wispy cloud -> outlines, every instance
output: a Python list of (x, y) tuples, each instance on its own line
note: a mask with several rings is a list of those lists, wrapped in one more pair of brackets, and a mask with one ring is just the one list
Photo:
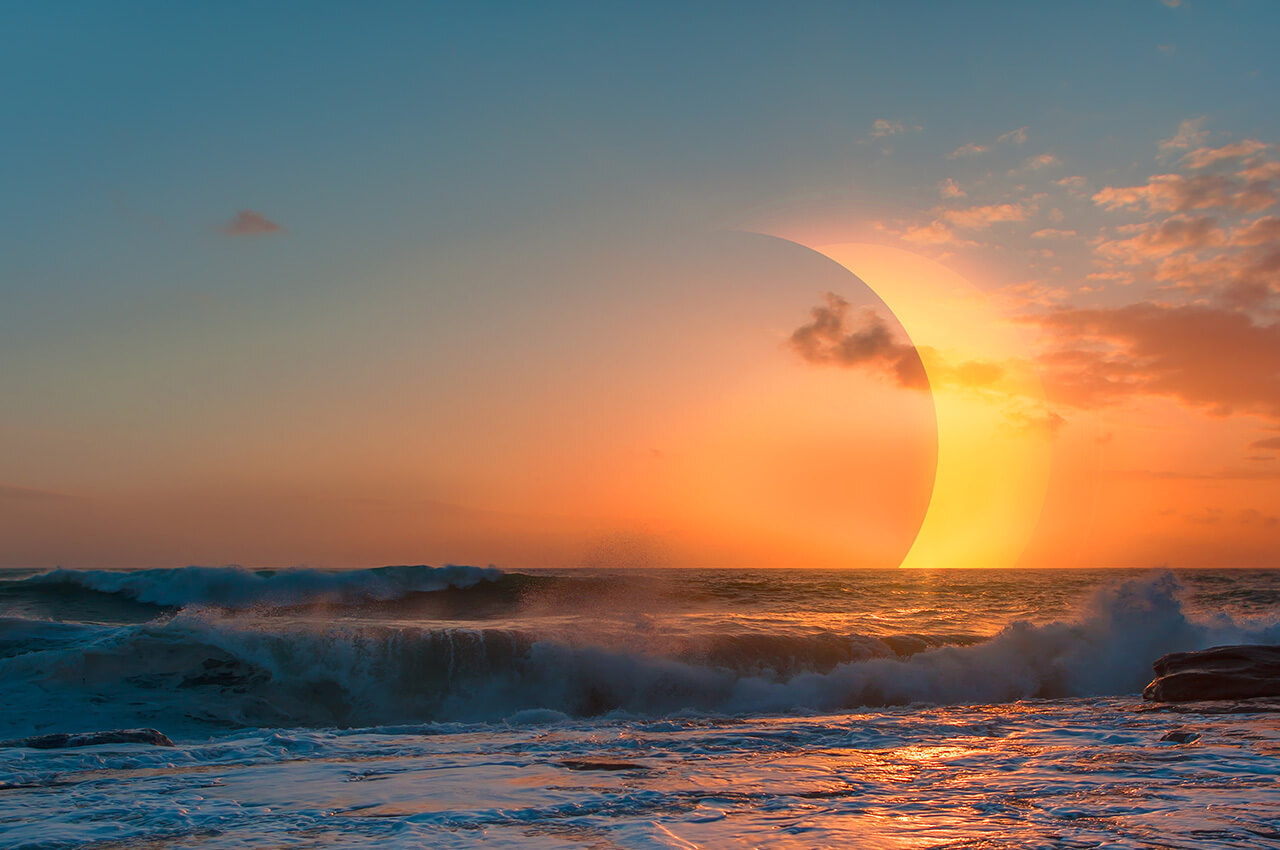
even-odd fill
[(1200, 147), (1208, 139), (1208, 132), (1202, 128), (1206, 118), (1202, 116), (1196, 118), (1185, 119), (1181, 122), (1175, 135), (1159, 142), (1159, 150), (1164, 153), (1168, 153)]
[(1216, 148), (1199, 148), (1191, 151), (1184, 156), (1183, 163), (1186, 167), (1193, 169), (1201, 169), (1223, 161), (1247, 158), (1267, 150), (1269, 146), (1261, 141), (1249, 139)]
[(231, 236), (248, 236), (277, 234), (283, 232), (284, 228), (279, 224), (266, 218), (262, 214), (249, 210), (241, 210), (230, 220), (222, 225), (219, 229), (223, 234)]
[(1030, 170), (1038, 170), (1049, 167), (1060, 165), (1061, 161), (1056, 155), (1045, 153), (1026, 159), (1023, 164), (1024, 168)]
[(946, 178), (938, 183), (939, 194), (945, 199), (952, 199), (965, 197), (967, 193), (961, 188), (955, 179), (951, 178)]
[(991, 148), (988, 146), (974, 143), (970, 143), (961, 146), (945, 156), (947, 159), (952, 160), (959, 158), (972, 156), (988, 152)]
[(1092, 196), (1094, 203), (1112, 211), (1122, 207), (1145, 207), (1152, 212), (1175, 212), (1228, 207), (1249, 211), (1259, 211), (1277, 203), (1276, 191), (1263, 180), (1247, 181), (1225, 174), (1201, 174), (1188, 177), (1180, 174), (1161, 174), (1151, 176), (1146, 184), (1126, 187), (1105, 187)]
[(901, 120), (882, 119), (878, 119), (873, 122), (872, 130), (870, 135), (874, 138), (879, 138), (909, 132), (918, 132), (924, 128), (918, 125), (905, 125)]
[(1022, 203), (1004, 203), (978, 206), (959, 209), (947, 210), (942, 213), (942, 218), (955, 226), (968, 229), (985, 229), (994, 223), (1022, 221), (1028, 217), (1028, 209)]
[(999, 143), (1011, 142), (1017, 145), (1025, 144), (1027, 137), (1028, 125), (1000, 135), (996, 138)]

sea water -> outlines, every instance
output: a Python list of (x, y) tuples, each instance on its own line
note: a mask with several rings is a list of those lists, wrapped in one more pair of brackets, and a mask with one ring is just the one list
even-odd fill
[[(0, 579), (0, 847), (465, 847), (1055, 847), (1280, 847), (1280, 703), (1262, 701), (1153, 706), (1140, 698), (1155, 659), (1168, 652), (1241, 642), (1280, 644), (1280, 570), (1048, 571), (583, 570), (503, 572), (490, 568), (409, 566), (347, 571), (199, 568), (129, 571), (8, 571)], [(30, 736), (140, 728), (159, 729), (175, 746), (127, 743), (48, 749), (21, 745)]]

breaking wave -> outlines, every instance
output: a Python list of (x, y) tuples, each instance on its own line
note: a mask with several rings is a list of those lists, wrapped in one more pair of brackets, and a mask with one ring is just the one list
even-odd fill
[[(0, 620), (1, 715), (11, 720), (0, 736), (28, 734), (89, 717), (98, 728), (148, 725), (164, 730), (239, 727), (357, 727), (444, 721), (487, 722), (522, 716), (598, 716), (616, 712), (652, 716), (694, 713), (816, 712), (913, 703), (999, 703), (1026, 699), (1138, 694), (1150, 677), (1152, 661), (1162, 654), (1234, 642), (1280, 643), (1280, 624), (1234, 621), (1226, 616), (1193, 620), (1183, 609), (1176, 580), (1166, 575), (1122, 583), (1097, 592), (1076, 619), (1037, 625), (1017, 620), (986, 641), (970, 645), (938, 645), (946, 640), (927, 636), (874, 637), (859, 635), (740, 632), (672, 637), (641, 629), (595, 634), (579, 625), (554, 633), (505, 624), (478, 628), (432, 627), (336, 620), (324, 622), (258, 617), (251, 612), (192, 610), (147, 623), (124, 626), (64, 624), (9, 618)], [(220, 572), (243, 600), (332, 594), (341, 599), (489, 580), (493, 573), (469, 568), (392, 568), (381, 583), (364, 574), (348, 583), (293, 572), (282, 584), (241, 572)], [(193, 580), (190, 572), (156, 599), (208, 599), (216, 587)], [(133, 587), (89, 577), (96, 586)]]
[(504, 573), (493, 567), (411, 565), (340, 571), (294, 568), (278, 570), (252, 570), (240, 567), (191, 567), (129, 571), (59, 569), (1, 584), (0, 592), (11, 595), (47, 592), (70, 594), (81, 593), (115, 596), (132, 602), (175, 608), (204, 605), (235, 609), (259, 606), (281, 607), (323, 604), (358, 604), (389, 601), (450, 588), (464, 588), (498, 580)]

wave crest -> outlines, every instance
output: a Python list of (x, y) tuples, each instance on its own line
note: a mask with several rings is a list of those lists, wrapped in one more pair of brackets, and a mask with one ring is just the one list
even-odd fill
[(318, 604), (354, 604), (391, 601), (419, 593), (432, 592), (450, 588), (464, 588), (499, 579), (504, 573), (495, 567), (406, 565), (342, 571), (295, 568), (276, 570), (252, 570), (238, 566), (216, 567), (191, 566), (179, 568), (124, 571), (58, 569), (9, 583), (11, 591), (32, 589), (85, 590), (164, 607), (213, 606), (224, 608), (245, 608), (257, 606), (285, 607)]
[[(585, 717), (617, 712), (660, 716), (689, 712), (724, 714), (824, 711), (913, 703), (997, 703), (1028, 699), (1139, 694), (1160, 654), (1226, 643), (1280, 643), (1280, 625), (1190, 618), (1183, 610), (1174, 578), (1165, 576), (1132, 581), (1100, 590), (1077, 620), (1039, 625), (1016, 621), (982, 644), (921, 648), (909, 640), (896, 652), (893, 638), (823, 634), (721, 634), (681, 638), (635, 632), (605, 640), (584, 630), (554, 635), (516, 627), (438, 628), (345, 620), (320, 623), (205, 610), (186, 611), (167, 621), (95, 630), (86, 642), (71, 642), (74, 634), (32, 633), (42, 645), (0, 661), (0, 716), (17, 723), (56, 722), (59, 714), (78, 729), (88, 715), (105, 728), (154, 725), (173, 735), (173, 726), (372, 726), (440, 721), (495, 721), (537, 710)], [(6, 731), (11, 738), (45, 729), (18, 726)]]

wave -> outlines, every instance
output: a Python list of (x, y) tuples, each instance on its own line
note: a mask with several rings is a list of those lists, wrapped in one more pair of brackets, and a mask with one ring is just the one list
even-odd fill
[(923, 636), (882, 639), (858, 635), (737, 633), (679, 638), (636, 631), (598, 636), (578, 625), (559, 635), (512, 628), (424, 628), (355, 621), (321, 623), (256, 617), (246, 612), (191, 610), (162, 621), (76, 633), (85, 626), (34, 627), (30, 637), (44, 644), (0, 660), (0, 724), (6, 737), (55, 731), (152, 726), (170, 734), (213, 727), (357, 727), (445, 721), (482, 722), (525, 716), (595, 716), (618, 712), (643, 715), (821, 712), (912, 703), (1000, 703), (1026, 699), (1138, 694), (1150, 677), (1152, 660), (1166, 653), (1225, 643), (1280, 643), (1280, 624), (1191, 619), (1183, 610), (1176, 580), (1169, 576), (1127, 582), (1098, 592), (1076, 620), (1039, 625), (1015, 621), (989, 640), (972, 645), (927, 647)]
[(9, 597), (25, 593), (97, 594), (160, 607), (215, 606), (223, 608), (278, 607), (330, 604), (348, 605), (390, 601), (451, 588), (466, 588), (500, 579), (503, 571), (493, 567), (411, 565), (357, 570), (331, 571), (303, 568), (272, 570), (252, 570), (240, 567), (190, 567), (125, 571), (59, 569), (0, 584), (0, 592)]

